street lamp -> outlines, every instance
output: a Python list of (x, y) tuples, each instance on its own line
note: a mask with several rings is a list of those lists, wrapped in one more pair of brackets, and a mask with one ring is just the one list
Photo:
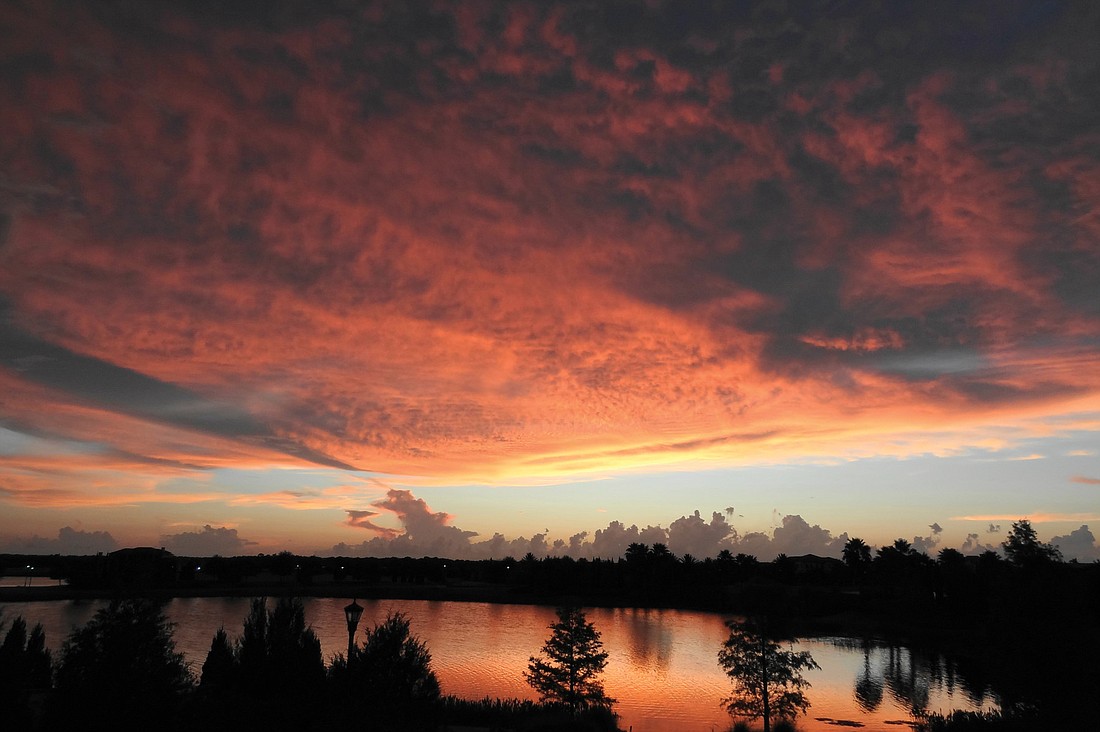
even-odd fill
[(353, 599), (352, 603), (344, 607), (344, 612), (347, 624), (348, 632), (348, 663), (350, 666), (354, 648), (354, 635), (360, 619), (365, 609)]

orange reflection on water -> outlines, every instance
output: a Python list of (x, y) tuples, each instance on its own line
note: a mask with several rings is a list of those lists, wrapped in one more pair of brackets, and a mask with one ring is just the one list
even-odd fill
[[(640, 732), (665, 732), (727, 730), (733, 721), (719, 704), (731, 687), (717, 662), (717, 651), (728, 633), (722, 616), (711, 613), (670, 610), (590, 608), (585, 613), (599, 631), (610, 659), (603, 679), (607, 693), (616, 699), (621, 728)], [(902, 646), (840, 638), (800, 640), (798, 650), (809, 650), (821, 668), (806, 675), (811, 684), (809, 714), (798, 719), (801, 732), (836, 732), (837, 722), (869, 732), (895, 732), (913, 721), (912, 708), (942, 711), (996, 706), (984, 688), (972, 688), (942, 655), (919, 653)], [(523, 676), (530, 656), (538, 654), (550, 633), (548, 626), (557, 619), (552, 606), (393, 600), (359, 601), (365, 609), (357, 639), (362, 640), (362, 630), (383, 620), (391, 610), (408, 614), (413, 632), (427, 645), (444, 693), (466, 698), (536, 698)], [(182, 598), (170, 601), (167, 614), (176, 623), (175, 642), (198, 673), (215, 632), (222, 626), (232, 635), (239, 635), (249, 602), (247, 598)], [(57, 650), (72, 627), (86, 622), (102, 602), (35, 602), (4, 605), (4, 618), (22, 614), (30, 622), (43, 622), (49, 647)], [(306, 616), (321, 642), (326, 662), (347, 648), (347, 635), (343, 612), (347, 599), (305, 599)]]

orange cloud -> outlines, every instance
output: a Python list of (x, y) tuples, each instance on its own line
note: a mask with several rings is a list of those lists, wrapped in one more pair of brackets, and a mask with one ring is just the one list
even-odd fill
[[(75, 444), (48, 461), (15, 453), (1, 463), (8, 500), (45, 505), (153, 500), (158, 480), (225, 467), (340, 465), (434, 482), (525, 481), (666, 467), (953, 452), (1072, 428), (1100, 410), (1095, 297), (1097, 202), (1094, 137), (1005, 102), (1006, 91), (1027, 81), (1035, 110), (1089, 102), (1067, 65), (1016, 57), (985, 77), (961, 64), (950, 72), (916, 54), (906, 65), (808, 64), (800, 49), (843, 55), (861, 26), (853, 17), (833, 20), (829, 31), (792, 22), (790, 46), (778, 47), (766, 18), (737, 32), (768, 51), (758, 69), (703, 22), (677, 51), (602, 27), (581, 8), (510, 6), (497, 17), (466, 7), (453, 11), (453, 33), (408, 30), (382, 3), (362, 16), (334, 15), (276, 31), (173, 9), (137, 10), (131, 27), (94, 12), (0, 10), (0, 23), (24, 31), (4, 40), (3, 58), (24, 61), (0, 82), (5, 98), (25, 99), (0, 121), (2, 244), (0, 337), (23, 354), (0, 362), (0, 417), (21, 431)], [(329, 489), (237, 496), (240, 504), (339, 508), (350, 494)], [(150, 399), (117, 396), (138, 382)]]
[(1000, 514), (956, 516), (951, 520), (984, 522), (991, 521), (1017, 521), (1023, 518), (1033, 523), (1092, 521), (1100, 520), (1100, 513), (1044, 513), (1040, 512), (1022, 517), (1017, 515)]

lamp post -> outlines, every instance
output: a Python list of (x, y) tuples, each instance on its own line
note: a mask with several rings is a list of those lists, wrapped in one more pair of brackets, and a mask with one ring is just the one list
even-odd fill
[(358, 624), (364, 610), (354, 599), (352, 603), (344, 607), (344, 612), (347, 624), (348, 632), (348, 663), (350, 666), (354, 648), (354, 636)]

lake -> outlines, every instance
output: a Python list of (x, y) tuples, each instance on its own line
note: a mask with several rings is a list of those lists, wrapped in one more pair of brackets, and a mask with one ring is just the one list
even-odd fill
[[(600, 633), (610, 656), (604, 679), (606, 693), (617, 699), (622, 728), (642, 732), (706, 731), (728, 729), (732, 720), (719, 705), (731, 686), (717, 663), (717, 651), (728, 634), (723, 617), (712, 613), (671, 610), (589, 608), (585, 613)], [(811, 683), (809, 713), (797, 720), (800, 731), (823, 732), (849, 727), (875, 732), (906, 730), (914, 708), (942, 711), (996, 707), (996, 699), (985, 689), (969, 689), (951, 662), (940, 654), (917, 653), (901, 645), (842, 638), (816, 638), (797, 641), (795, 649), (809, 651), (821, 668), (805, 675)], [(556, 617), (553, 607), (444, 601), (360, 600), (365, 609), (357, 639), (362, 639), (362, 629), (383, 620), (389, 612), (403, 612), (410, 618), (412, 630), (428, 647), (443, 693), (468, 698), (536, 698), (523, 679), (528, 657), (539, 652)], [(250, 602), (247, 598), (178, 598), (168, 602), (167, 614), (176, 625), (175, 642), (198, 674), (216, 629), (224, 626), (231, 638), (239, 636)], [(45, 601), (2, 604), (0, 612), (5, 625), (17, 615), (44, 626), (49, 647), (57, 650), (73, 627), (84, 624), (105, 601)], [(349, 599), (305, 598), (306, 618), (320, 639), (326, 662), (347, 648), (347, 633), (342, 609)]]

